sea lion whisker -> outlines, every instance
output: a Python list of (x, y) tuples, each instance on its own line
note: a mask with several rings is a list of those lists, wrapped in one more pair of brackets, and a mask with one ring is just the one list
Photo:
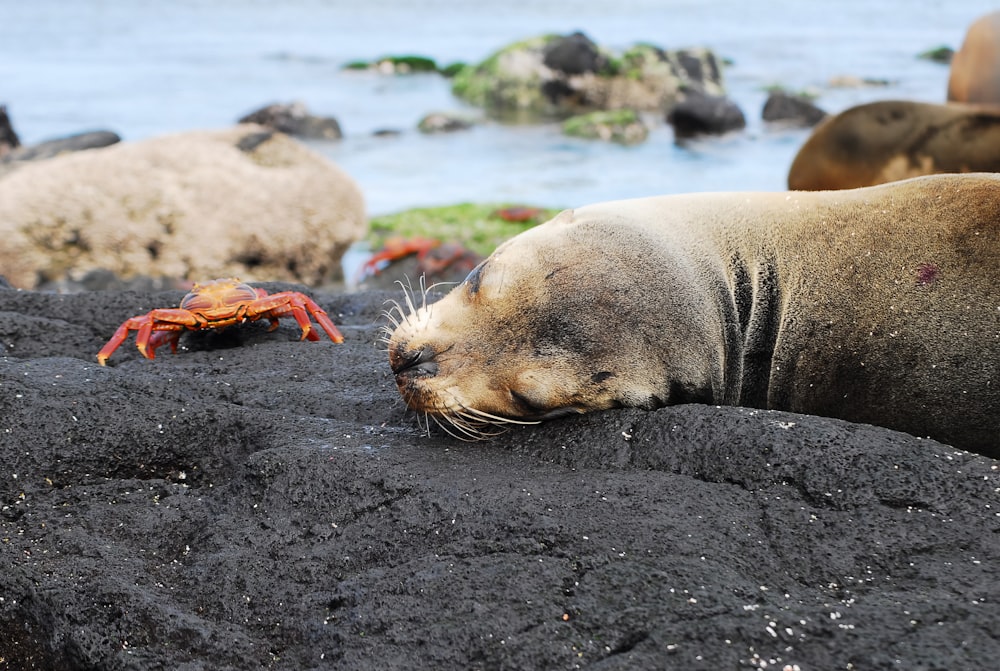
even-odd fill
[[(449, 435), (459, 440), (470, 442), (482, 439), (473, 429), (463, 426), (459, 423), (455, 422), (453, 417), (447, 416), (427, 415), (443, 430)], [(446, 424), (449, 424), (465, 436), (461, 435), (452, 431)]]
[[(492, 421), (487, 421), (480, 417), (468, 413), (462, 410), (457, 410), (453, 416), (458, 416), (462, 417), (467, 426), (473, 429), (483, 437), (492, 437), (503, 433), (509, 428)], [(489, 431), (484, 427), (493, 427), (496, 431)]]
[[(393, 325), (393, 327), (398, 327), (404, 317), (400, 305), (395, 300), (390, 300), (385, 303), (392, 303), (391, 307), (381, 312), (380, 316), (382, 317)], [(400, 313), (397, 319), (396, 313)]]
[(430, 430), (431, 422), (431, 417), (427, 412), (421, 413), (423, 418), (423, 423), (421, 426), (420, 415), (418, 415), (418, 425), (426, 435), (429, 438), (431, 434)]
[(515, 424), (522, 425), (533, 425), (541, 423), (539, 420), (522, 420), (496, 415), (470, 407), (463, 407), (464, 410), (491, 423)]
[(402, 290), (404, 297), (405, 303), (409, 311), (409, 315), (416, 314), (417, 310), (412, 299), (412, 287), (408, 275), (406, 279), (407, 284), (403, 284), (402, 280), (397, 280), (396, 282)]
[(388, 354), (391, 334), (392, 330), (387, 327), (381, 327), (372, 345), (377, 349)]

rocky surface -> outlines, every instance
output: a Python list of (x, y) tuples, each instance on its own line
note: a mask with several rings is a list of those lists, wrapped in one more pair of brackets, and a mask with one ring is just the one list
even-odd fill
[(460, 443), (404, 411), (377, 340), (386, 292), (314, 295), (345, 333), (345, 343), (300, 342), (293, 323), (270, 333), (259, 323), (217, 334), (186, 334), (179, 353), (145, 361), (129, 341), (102, 369), (93, 356), (123, 318), (178, 302), (182, 292), (119, 291), (62, 295), (0, 289), (0, 669), (555, 669), (590, 668), (993, 669), (1000, 654), (999, 463), (889, 430), (794, 414), (690, 405), (653, 411), (611, 411), (510, 431), (486, 443)]
[(287, 136), (257, 125), (243, 124), (222, 130), (189, 132), (58, 156), (47, 160), (29, 162), (0, 180), (0, 269), (14, 285), (31, 289), (44, 282), (73, 281), (97, 269), (109, 270), (123, 279), (139, 275), (200, 279), (236, 274), (247, 280), (263, 278), (319, 284), (340, 277), (340, 258), (351, 242), (363, 236), (367, 226), (362, 195), (354, 181), (336, 165)]

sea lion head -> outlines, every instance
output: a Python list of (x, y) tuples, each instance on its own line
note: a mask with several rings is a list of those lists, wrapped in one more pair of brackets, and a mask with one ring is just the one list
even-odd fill
[(654, 246), (640, 227), (616, 226), (606, 221), (577, 221), (569, 210), (503, 244), (440, 301), (419, 307), (408, 298), (408, 315), (400, 308), (394, 331), (386, 337), (390, 364), (402, 396), (410, 408), (425, 413), (455, 435), (474, 438), (489, 434), (489, 425), (531, 422), (577, 413), (623, 406), (654, 408), (666, 404), (679, 389), (666, 383), (667, 358), (688, 366), (687, 339), (665, 353), (661, 344), (672, 312), (657, 295), (662, 292), (663, 265), (655, 253), (641, 254)]

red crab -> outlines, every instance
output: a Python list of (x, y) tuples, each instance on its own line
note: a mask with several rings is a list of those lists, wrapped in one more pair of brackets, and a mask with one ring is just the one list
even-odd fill
[(419, 237), (412, 238), (392, 237), (385, 241), (384, 246), (370, 257), (363, 265), (360, 270), (360, 277), (372, 276), (378, 274), (383, 264), (392, 262), (413, 254), (417, 254), (419, 260), (423, 260), (429, 252), (442, 244), (439, 240)]
[(542, 208), (525, 206), (512, 206), (499, 209), (493, 212), (492, 215), (510, 222), (525, 222), (537, 219), (546, 212)]
[(234, 324), (266, 318), (271, 322), (271, 330), (277, 329), (280, 317), (291, 314), (302, 328), (302, 339), (320, 340), (310, 319), (310, 314), (335, 343), (343, 342), (343, 337), (326, 313), (309, 296), (293, 291), (268, 294), (264, 289), (256, 289), (236, 278), (226, 278), (198, 284), (181, 300), (179, 308), (161, 308), (126, 320), (97, 354), (97, 359), (102, 366), (133, 330), (137, 331), (136, 346), (147, 359), (154, 359), (156, 347), (168, 343), (175, 354), (177, 343), (184, 330), (220, 329)]
[(480, 256), (457, 243), (443, 243), (438, 240), (420, 237), (410, 238), (393, 237), (386, 240), (383, 248), (372, 255), (362, 266), (359, 273), (359, 279), (380, 274), (383, 263), (392, 263), (413, 254), (417, 255), (417, 272), (430, 277), (436, 277), (454, 267), (464, 275), (482, 260)]

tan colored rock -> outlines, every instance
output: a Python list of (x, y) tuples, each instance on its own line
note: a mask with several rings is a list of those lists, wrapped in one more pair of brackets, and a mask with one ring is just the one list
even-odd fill
[(255, 125), (244, 124), (224, 130), (188, 132), (61, 156), (27, 165), (0, 180), (0, 273), (17, 287), (32, 288), (45, 281), (77, 278), (95, 269), (107, 269), (124, 278), (142, 275), (204, 280), (233, 275), (246, 280), (286, 280), (315, 285), (341, 277), (340, 259), (349, 244), (363, 235), (367, 227), (362, 194), (353, 180), (334, 164), (289, 137)]

